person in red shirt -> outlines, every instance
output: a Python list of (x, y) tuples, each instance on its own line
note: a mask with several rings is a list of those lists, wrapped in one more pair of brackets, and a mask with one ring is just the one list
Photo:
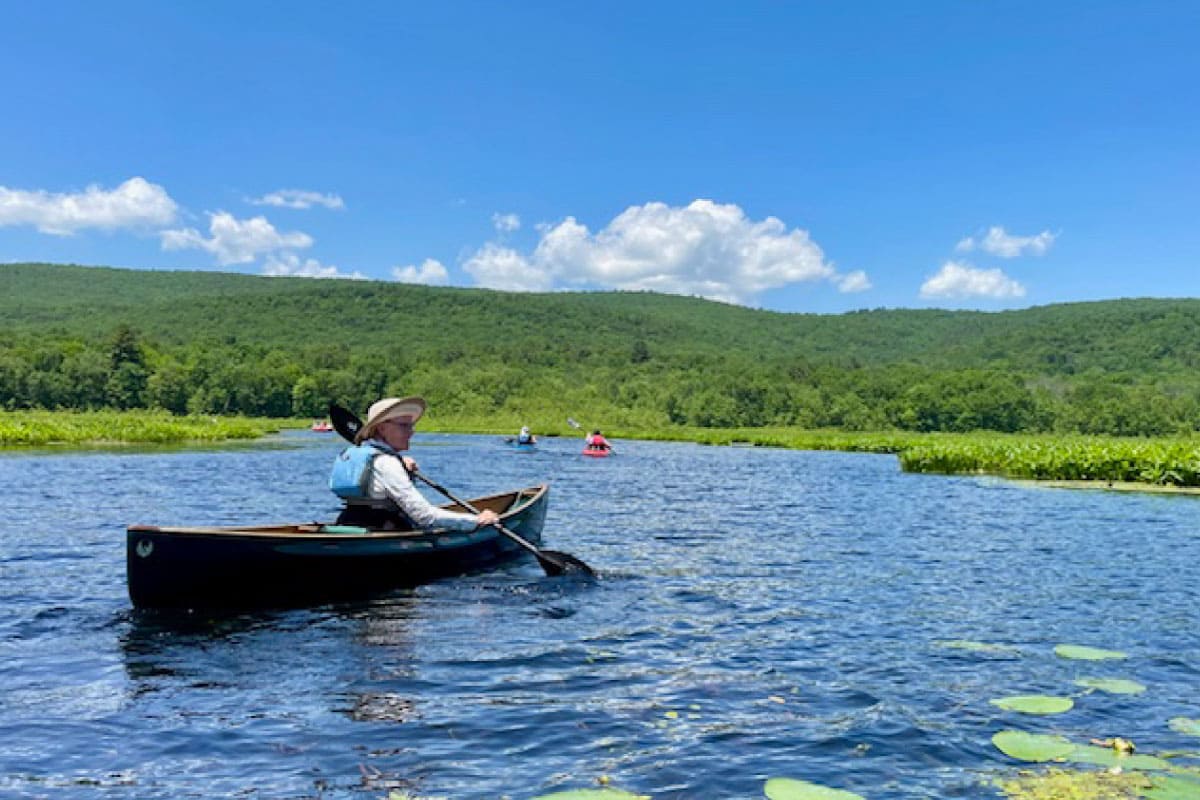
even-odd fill
[(585, 445), (588, 449), (605, 450), (612, 450), (611, 445), (604, 437), (599, 429), (592, 432), (585, 440)]

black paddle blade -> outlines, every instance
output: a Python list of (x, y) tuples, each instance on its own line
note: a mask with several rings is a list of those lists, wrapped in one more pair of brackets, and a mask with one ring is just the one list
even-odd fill
[(569, 554), (559, 551), (542, 549), (538, 555), (538, 560), (548, 576), (567, 575), (580, 575), (592, 578), (596, 577), (594, 570), (584, 562)]
[(347, 441), (353, 443), (363, 423), (356, 414), (342, 406), (331, 402), (328, 408), (330, 421), (336, 432)]

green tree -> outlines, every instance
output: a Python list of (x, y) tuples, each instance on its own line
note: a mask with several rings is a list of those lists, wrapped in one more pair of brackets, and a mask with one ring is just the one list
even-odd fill
[(129, 361), (121, 362), (110, 374), (106, 384), (106, 393), (109, 404), (118, 409), (128, 409), (145, 407), (145, 400), (149, 374), (140, 364)]
[(145, 362), (145, 354), (140, 343), (137, 332), (128, 325), (123, 323), (117, 327), (113, 335), (110, 347), (110, 362), (112, 370), (116, 371), (121, 365), (126, 363), (143, 366)]
[(188, 373), (182, 365), (172, 361), (162, 365), (147, 378), (146, 393), (147, 405), (169, 411), (176, 414), (183, 414), (187, 412), (188, 399), (191, 391)]

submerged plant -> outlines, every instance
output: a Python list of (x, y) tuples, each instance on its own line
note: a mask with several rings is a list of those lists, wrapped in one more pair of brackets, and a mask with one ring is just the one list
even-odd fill
[(1153, 784), (1147, 777), (1139, 773), (1112, 773), (1105, 771), (1083, 771), (1052, 768), (1044, 773), (1024, 773), (1015, 778), (998, 782), (999, 788), (1007, 797), (1019, 800), (1129, 800), (1143, 796), (1143, 792), (1151, 788)]
[(1132, 680), (1112, 678), (1082, 678), (1074, 680), (1075, 684), (1084, 688), (1092, 689), (1114, 694), (1140, 694), (1146, 690), (1145, 686)]
[(937, 642), (939, 646), (950, 649), (956, 649), (993, 655), (1020, 655), (1020, 649), (1009, 645), (987, 643), (968, 640), (946, 640)]
[(1171, 730), (1188, 735), (1196, 736), (1200, 736), (1200, 720), (1181, 717), (1176, 717), (1169, 720), (1168, 724)]

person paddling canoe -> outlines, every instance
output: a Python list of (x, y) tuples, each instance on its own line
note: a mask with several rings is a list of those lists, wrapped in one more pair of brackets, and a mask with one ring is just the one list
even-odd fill
[(330, 480), (330, 489), (347, 502), (336, 523), (386, 530), (409, 527), (418, 529), (439, 528), (467, 531), (496, 524), (500, 519), (494, 511), (486, 510), (476, 514), (449, 511), (429, 503), (414, 486), (409, 473), (417, 471), (416, 461), (401, 454), (408, 449), (415, 425), (426, 410), (426, 401), (417, 395), (403, 398), (385, 398), (371, 405), (365, 420), (355, 439), (355, 445), (344, 450), (335, 461)]

